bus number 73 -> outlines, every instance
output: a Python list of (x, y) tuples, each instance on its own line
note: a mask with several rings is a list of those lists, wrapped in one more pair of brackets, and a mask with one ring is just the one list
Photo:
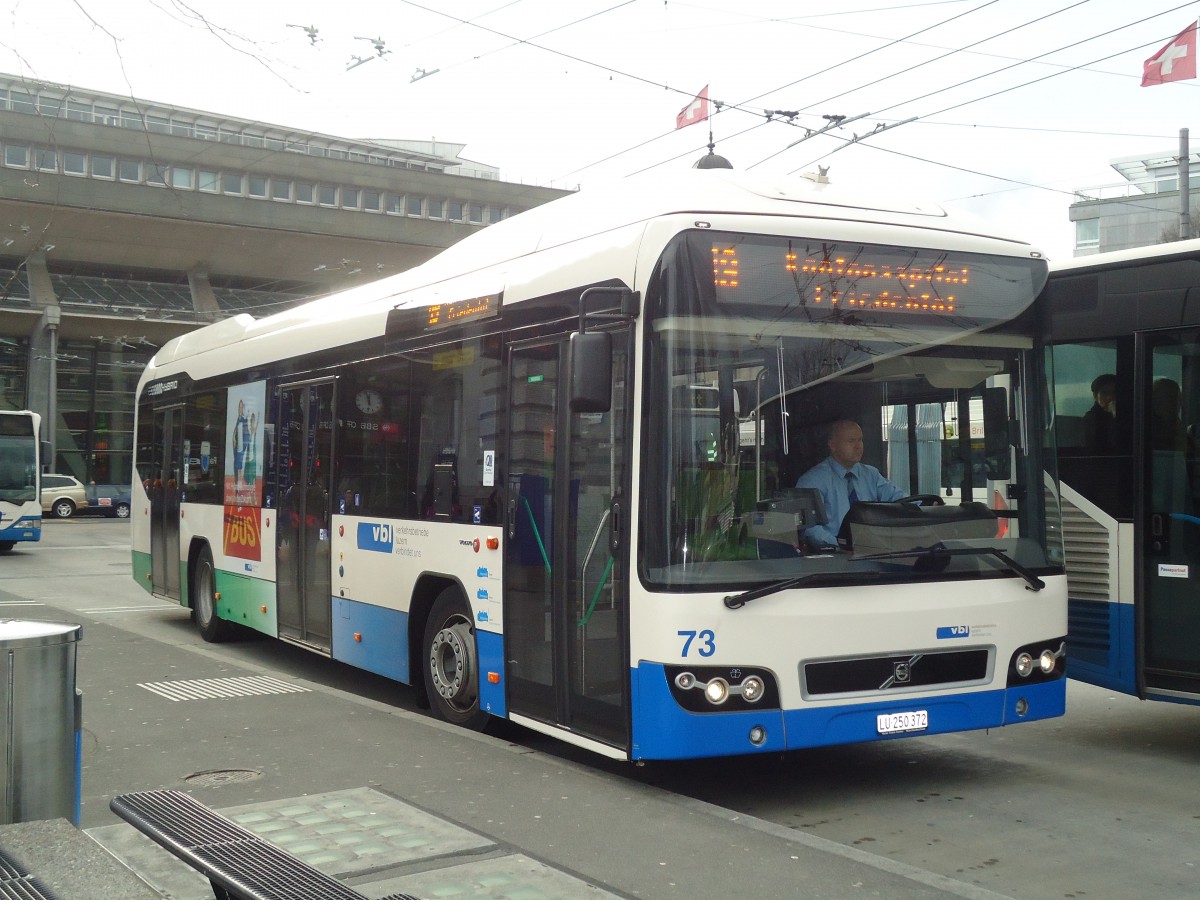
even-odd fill
[(693, 642), (700, 640), (696, 651), (700, 657), (711, 657), (715, 652), (715, 633), (708, 629), (700, 631), (680, 631), (676, 633), (685, 639), (683, 644), (681, 656), (686, 659), (691, 651)]

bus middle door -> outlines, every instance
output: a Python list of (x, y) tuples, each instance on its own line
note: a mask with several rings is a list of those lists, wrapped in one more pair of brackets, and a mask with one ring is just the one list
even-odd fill
[(331, 489), (334, 417), (334, 379), (282, 386), (279, 396), (277, 490), (277, 535), (276, 546), (278, 627), (280, 637), (327, 653), (331, 646)]

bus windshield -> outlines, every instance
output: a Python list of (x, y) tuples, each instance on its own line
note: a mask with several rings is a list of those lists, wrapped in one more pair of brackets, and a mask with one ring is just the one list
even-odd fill
[(1041, 261), (896, 247), (692, 231), (669, 246), (647, 298), (648, 344), (644, 427), (649, 447), (643, 495), (642, 577), (649, 585), (671, 589), (745, 589), (798, 578), (798, 586), (863, 581), (996, 577), (1061, 571), (1062, 550), (1047, 518), (1047, 498), (1055, 496), (1053, 461), (1044, 457), (1047, 391), (1030, 356), (1042, 352), (1041, 336), (1022, 317), (1045, 280)]
[[(0, 434), (0, 501), (7, 501), (11, 503), (22, 503), (37, 500), (37, 477), (36, 438), (29, 433), (22, 435)], [(22, 421), (28, 428), (28, 419)]]

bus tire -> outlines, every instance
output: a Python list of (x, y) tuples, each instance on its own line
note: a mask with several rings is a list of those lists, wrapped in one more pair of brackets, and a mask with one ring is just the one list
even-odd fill
[(227, 622), (219, 618), (217, 611), (217, 596), (215, 588), (215, 570), (210, 549), (206, 546), (199, 551), (191, 568), (190, 595), (192, 610), (192, 619), (203, 639), (208, 642), (221, 642), (231, 638), (233, 627)]
[(0, 541), (0, 554), (6, 554), (14, 549), (16, 542), (14, 541)]
[(431, 706), (438, 716), (447, 722), (474, 730), (482, 730), (489, 716), (479, 708), (478, 658), (473, 624), (469, 608), (457, 587), (448, 587), (441, 592), (435, 600), (426, 623), (422, 645), (425, 689)]

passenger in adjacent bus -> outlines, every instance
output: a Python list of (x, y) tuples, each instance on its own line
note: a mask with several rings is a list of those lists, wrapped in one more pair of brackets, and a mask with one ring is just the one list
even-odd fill
[(1115, 403), (1117, 380), (1115, 374), (1102, 374), (1094, 379), (1091, 384), (1091, 389), (1094, 399), (1094, 404), (1083, 416), (1085, 446), (1088, 451), (1096, 453), (1109, 453), (1117, 450), (1117, 428)]
[(799, 478), (796, 486), (802, 488), (816, 488), (821, 492), (828, 521), (826, 525), (813, 526), (805, 531), (804, 536), (810, 549), (837, 548), (837, 535), (846, 514), (853, 503), (861, 501), (897, 501), (907, 494), (883, 476), (877, 468), (861, 462), (864, 452), (864, 442), (862, 428), (853, 420), (841, 419), (831, 425), (828, 443), (830, 455)]
[(1166, 378), (1158, 378), (1152, 382), (1150, 429), (1151, 449), (1158, 451), (1185, 451), (1191, 456), (1192, 442), (1185, 426), (1180, 417), (1181, 405), (1181, 389), (1176, 381)]

